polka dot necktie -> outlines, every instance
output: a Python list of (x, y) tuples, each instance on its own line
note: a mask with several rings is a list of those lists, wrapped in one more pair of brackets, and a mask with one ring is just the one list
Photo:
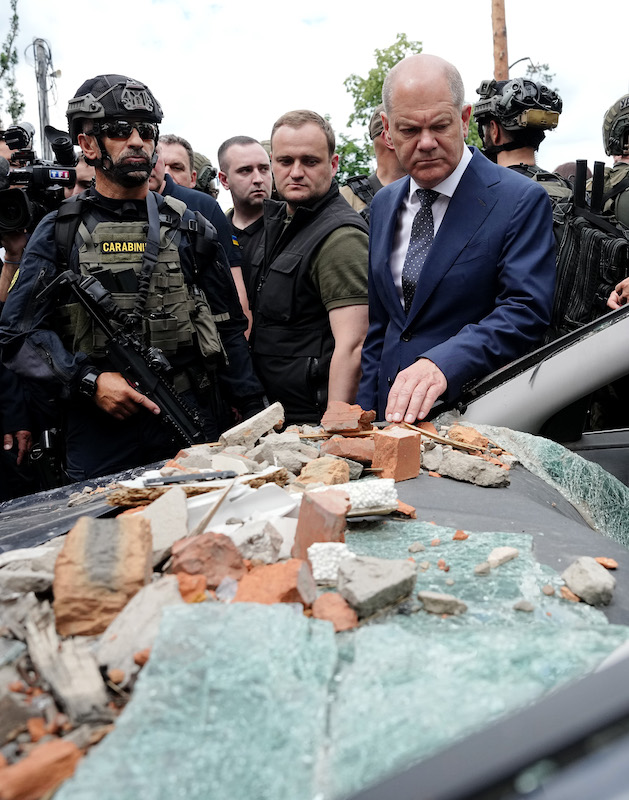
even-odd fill
[(420, 273), (434, 238), (434, 226), (432, 210), (432, 205), (439, 196), (439, 192), (429, 189), (418, 188), (416, 193), (420, 200), (421, 206), (413, 220), (410, 240), (402, 271), (402, 285), (405, 310), (408, 313), (412, 303)]

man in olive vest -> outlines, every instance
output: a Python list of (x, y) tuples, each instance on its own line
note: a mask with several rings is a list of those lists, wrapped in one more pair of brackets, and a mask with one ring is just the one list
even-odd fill
[(341, 197), (334, 178), (338, 168), (334, 134), (328, 122), (315, 112), (304, 110), (286, 113), (276, 121), (271, 134), (272, 166), (277, 192), (283, 201), (264, 200), (264, 238), (253, 261), (253, 268), (258, 270), (254, 295), (250, 298), (253, 315), (253, 325), (250, 340), (254, 363), (269, 400), (283, 403), (288, 423), (319, 423), (329, 401), (354, 402), (360, 375), (360, 359), (362, 344), (368, 326), (367, 285), (368, 238), (366, 222)]
[[(83, 83), (67, 109), (70, 134), (96, 172), (94, 189), (63, 202), (59, 210), (45, 217), (32, 235), (22, 260), (18, 276), (5, 305), (0, 332), (3, 359), (15, 372), (34, 381), (63, 402), (66, 415), (67, 474), (75, 480), (106, 474), (172, 456), (179, 449), (173, 431), (184, 427), (187, 439), (213, 441), (225, 426), (223, 408), (236, 407), (244, 417), (263, 408), (263, 389), (254, 374), (243, 332), (246, 325), (228, 270), (217, 256), (216, 231), (200, 214), (192, 214), (182, 201), (148, 191), (148, 181), (155, 159), (162, 109), (146, 85), (121, 75), (100, 75)], [(136, 342), (152, 371), (162, 377), (151, 387), (130, 383), (111, 342), (124, 340)], [(114, 330), (113, 338), (66, 286), (91, 285)], [(159, 402), (155, 386), (166, 383), (173, 403)], [(146, 388), (155, 402), (139, 389)], [(50, 286), (61, 274), (63, 281)]]

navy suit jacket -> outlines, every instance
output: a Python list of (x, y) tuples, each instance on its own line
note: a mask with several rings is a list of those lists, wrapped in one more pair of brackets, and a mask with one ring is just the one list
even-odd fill
[(453, 195), (423, 267), (408, 317), (400, 301), (391, 274), (389, 261), (396, 228), (398, 210), (409, 190), (408, 176), (378, 191), (371, 205), (369, 271), (369, 328), (363, 349), (362, 376), (357, 401), (364, 409), (377, 409), (379, 419), (384, 416), (389, 390), (398, 372), (422, 357), (432, 360), (444, 374), (449, 384), (442, 398), (447, 401), (457, 398), (466, 382), (483, 377), (538, 345), (550, 320), (555, 280), (555, 256), (551, 207), (547, 193), (538, 182), (491, 162), (473, 147), (473, 156)]

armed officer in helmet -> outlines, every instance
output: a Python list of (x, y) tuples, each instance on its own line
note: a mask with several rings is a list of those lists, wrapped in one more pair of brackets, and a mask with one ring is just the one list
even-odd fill
[[(58, 211), (45, 217), (32, 235), (3, 313), (0, 335), (4, 361), (18, 373), (36, 381), (63, 400), (66, 413), (66, 454), (68, 474), (74, 481), (110, 473), (173, 455), (177, 446), (165, 409), (134, 388), (112, 364), (111, 342), (68, 286), (68, 277), (55, 281), (63, 273), (96, 279), (108, 303), (106, 312), (117, 332), (132, 335), (164, 370), (175, 398), (190, 412), (188, 417), (201, 431), (197, 440), (213, 441), (230, 420), (220, 417), (224, 407), (235, 407), (245, 417), (263, 408), (263, 389), (254, 374), (243, 333), (247, 325), (223, 258), (217, 258), (216, 230), (200, 215), (189, 212), (182, 201), (149, 192), (148, 181), (154, 162), (162, 110), (147, 86), (123, 75), (100, 75), (83, 83), (66, 110), (72, 139), (82, 148), (86, 162), (96, 168), (95, 187), (64, 202)], [(162, 367), (164, 357), (171, 369)]]
[[(603, 212), (610, 215), (617, 222), (629, 229), (629, 93), (617, 100), (607, 111), (604, 117), (602, 132), (605, 151), (607, 155), (613, 157), (614, 165), (605, 169), (603, 191)], [(629, 278), (626, 278), (617, 285), (610, 295), (606, 305), (613, 309), (618, 309), (629, 301)]]
[(513, 169), (541, 183), (548, 193), (553, 205), (571, 198), (572, 191), (569, 182), (559, 175), (547, 171), (536, 165), (536, 154), (547, 130), (552, 130), (557, 127), (562, 108), (562, 100), (556, 92), (541, 84), (525, 78), (519, 78), (506, 81), (484, 80), (476, 92), (481, 96), (474, 107), (474, 115), (483, 144), (483, 154), (499, 165)]

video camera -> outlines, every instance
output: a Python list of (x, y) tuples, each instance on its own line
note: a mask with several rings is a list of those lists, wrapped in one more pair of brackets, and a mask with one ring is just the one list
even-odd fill
[(47, 125), (44, 132), (56, 156), (56, 162), (44, 161), (36, 158), (36, 154), (32, 148), (35, 130), (31, 123), (24, 123), (12, 125), (5, 131), (4, 140), (13, 153), (10, 162), (0, 156), (0, 233), (12, 231), (32, 231), (45, 214), (57, 208), (64, 199), (64, 187), (74, 187), (76, 179), (75, 167), (77, 160), (69, 134)]

